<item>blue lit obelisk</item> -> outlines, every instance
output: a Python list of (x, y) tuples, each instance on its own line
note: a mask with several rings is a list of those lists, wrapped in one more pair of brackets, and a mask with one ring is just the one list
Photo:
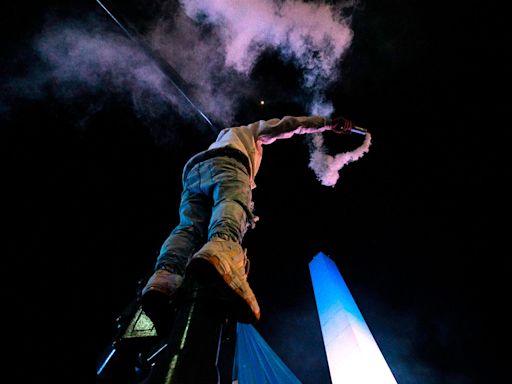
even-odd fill
[(334, 262), (320, 251), (309, 264), (313, 286), (331, 378), (333, 384), (393, 384), (397, 383), (377, 345), (350, 292)]

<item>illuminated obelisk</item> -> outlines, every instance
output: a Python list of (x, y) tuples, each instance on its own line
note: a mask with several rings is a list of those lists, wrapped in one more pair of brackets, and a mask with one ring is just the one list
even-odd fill
[(393, 384), (397, 383), (357, 306), (346, 284), (334, 262), (320, 251), (309, 264), (313, 286), (331, 378), (333, 384)]

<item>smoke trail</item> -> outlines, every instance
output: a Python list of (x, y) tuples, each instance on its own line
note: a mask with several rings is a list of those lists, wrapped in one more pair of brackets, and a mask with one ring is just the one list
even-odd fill
[[(40, 83), (55, 84), (53, 90), (61, 99), (79, 98), (87, 94), (107, 92), (130, 95), (136, 110), (140, 116), (157, 116), (172, 104), (175, 108), (180, 106), (177, 96), (164, 75), (146, 54), (130, 41), (122, 36), (107, 32), (100, 24), (88, 23), (51, 26), (35, 41), (35, 47), (40, 57), (47, 66), (47, 70), (39, 78)], [(182, 109), (179, 113), (186, 114), (186, 110)]]
[(309, 166), (315, 173), (322, 185), (334, 187), (339, 178), (339, 170), (349, 163), (358, 160), (368, 151), (371, 144), (371, 135), (367, 132), (364, 142), (357, 148), (352, 151), (342, 153), (332, 156), (327, 154), (324, 144), (323, 136), (319, 134), (312, 135)]
[(96, 17), (86, 16), (80, 21), (49, 20), (39, 34), (30, 42), (31, 52), (21, 51), (13, 53), (26, 65), (26, 71), (17, 71), (14, 66), (6, 71), (1, 77), (0, 108), (6, 116), (20, 103), (29, 100), (52, 100), (72, 108), (66, 108), (77, 127), (87, 126), (88, 119), (115, 99), (131, 102), (135, 113), (143, 122), (148, 123), (150, 133), (160, 142), (172, 142), (176, 138), (167, 131), (172, 120), (178, 116), (187, 117), (195, 113), (180, 97), (170, 82), (143, 50), (122, 35), (110, 31), (107, 25)]
[(224, 43), (218, 31), (211, 29), (205, 30), (204, 26), (195, 22), (179, 10), (169, 15), (163, 15), (148, 32), (147, 37), (151, 44), (181, 75), (191, 86), (190, 90), (194, 98), (199, 100), (206, 114), (227, 125), (232, 122), (240, 100), (251, 95), (255, 87), (246, 74), (239, 72), (232, 68), (225, 66), (225, 56)]
[(331, 102), (326, 101), (318, 96), (311, 105), (310, 107), (310, 111), (313, 115), (324, 116), (329, 116), (334, 112), (334, 108)]
[[(199, 101), (207, 115), (227, 126), (232, 123), (240, 101), (254, 94), (257, 85), (248, 75), (262, 52), (269, 48), (279, 52), (285, 60), (293, 61), (302, 71), (303, 93), (310, 113), (314, 106), (324, 102), (326, 108), (322, 112), (332, 111), (332, 105), (323, 99), (324, 88), (337, 77), (336, 68), (352, 37), (348, 19), (342, 15), (344, 7), (353, 6), (357, 0), (348, 0), (341, 6), (299, 1), (245, 0), (236, 1), (220, 0), (205, 2), (194, 0), (181, 0), (178, 7), (167, 1), (163, 3), (145, 37), (152, 47), (159, 51), (190, 85), (191, 96)], [(103, 102), (113, 94), (129, 96), (140, 119), (151, 122), (162, 117), (171, 109), (186, 117), (190, 112), (161, 72), (141, 50), (121, 34), (107, 29), (110, 22), (86, 15), (81, 23), (58, 20), (48, 23), (34, 44), (35, 51), (43, 65), (35, 64), (23, 78), (11, 79), (9, 87), (20, 96), (33, 99), (51, 96), (66, 101), (93, 96), (84, 114), (100, 111)], [(7, 103), (0, 103), (3, 110), (8, 108)]]
[[(313, 92), (314, 98), (320, 97), (324, 87), (335, 79), (334, 72), (339, 61), (352, 39), (352, 32), (347, 21), (342, 15), (342, 6), (336, 7), (324, 4), (296, 1), (250, 0), (239, 0), (235, 3), (230, 0), (218, 0), (206, 2), (197, 0), (180, 0), (188, 16), (198, 21), (210, 23), (218, 27), (225, 46), (225, 64), (241, 73), (249, 73), (261, 52), (268, 47), (276, 48), (286, 60), (293, 60), (303, 71), (303, 86)], [(355, 2), (347, 2), (344, 6), (353, 5)]]

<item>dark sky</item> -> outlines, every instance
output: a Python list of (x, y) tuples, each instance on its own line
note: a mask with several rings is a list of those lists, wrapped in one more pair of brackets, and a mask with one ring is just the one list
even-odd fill
[[(497, 149), (506, 142), (505, 121), (498, 117), (506, 105), (497, 95), (502, 81), (503, 11), (491, 5), (468, 0), (459, 5), (403, 0), (362, 0), (352, 12), (353, 41), (339, 69), (342, 76), (327, 92), (337, 112), (370, 129), (374, 141), (367, 156), (343, 169), (335, 188), (322, 186), (308, 167), (307, 143), (301, 136), (267, 145), (253, 198), (261, 221), (243, 240), (251, 260), (250, 281), (262, 308), (262, 319), (255, 327), (304, 383), (330, 383), (307, 264), (321, 250), (336, 262), (398, 383), (498, 383), (504, 361), (498, 350), (506, 328), (498, 320), (506, 307), (504, 256), (508, 248), (496, 247), (503, 235), (497, 222), (506, 216), (504, 152)], [(185, 116), (172, 107), (142, 112), (127, 92), (102, 84), (112, 79), (96, 78), (94, 89), (69, 79), (47, 77), (45, 62), (34, 46), (48, 31), (70, 22), (110, 29), (109, 33), (123, 35), (92, 1), (1, 4), (0, 138), (3, 236), (2, 265), (3, 330), (8, 342), (6, 369), (21, 383), (93, 383), (97, 359), (112, 339), (116, 316), (134, 299), (138, 281), (150, 273), (160, 246), (177, 221), (181, 169), (191, 154), (206, 147), (214, 136), (200, 120)], [(299, 96), (298, 70), (269, 51), (258, 60), (251, 77), (256, 89), (242, 97), (234, 115), (238, 123), (305, 113)], [(142, 32), (163, 1), (144, 7), (136, 0), (117, 4), (125, 17)], [(339, 137), (325, 136), (332, 150), (343, 148)], [(359, 137), (352, 137), (342, 144), (350, 149), (360, 144)]]

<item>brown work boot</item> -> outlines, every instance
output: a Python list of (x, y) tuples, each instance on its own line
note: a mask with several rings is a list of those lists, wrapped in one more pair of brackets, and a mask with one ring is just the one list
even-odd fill
[(162, 294), (168, 297), (168, 298), (172, 298), (177, 289), (181, 284), (183, 279), (180, 275), (170, 272), (165, 269), (159, 269), (150, 277), (146, 285), (142, 291), (142, 297), (151, 293), (157, 292)]
[(187, 272), (193, 272), (199, 268), (205, 262), (214, 267), (224, 281), (237, 295), (238, 299), (235, 308), (235, 314), (238, 321), (245, 323), (253, 323), (260, 319), (260, 310), (255, 296), (247, 281), (247, 272), (246, 268), (248, 261), (246, 254), (239, 243), (228, 240), (216, 239), (207, 242), (191, 259), (187, 267)]
[(182, 276), (168, 271), (164, 269), (159, 269), (151, 276), (142, 291), (140, 299), (142, 309), (151, 320), (155, 327), (158, 334), (161, 335), (168, 332), (172, 324), (173, 313), (171, 306), (171, 302), (183, 280)]

